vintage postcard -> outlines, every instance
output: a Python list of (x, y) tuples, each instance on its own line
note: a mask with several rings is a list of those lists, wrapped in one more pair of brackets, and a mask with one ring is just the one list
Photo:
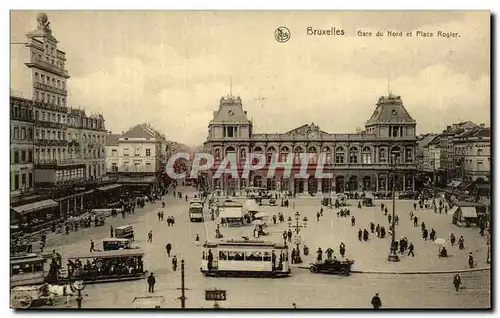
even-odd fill
[(11, 11), (10, 154), (10, 305), (16, 309), (134, 309), (138, 308), (235, 309), (349, 309), (440, 308), (491, 309), (491, 134), (490, 11)]

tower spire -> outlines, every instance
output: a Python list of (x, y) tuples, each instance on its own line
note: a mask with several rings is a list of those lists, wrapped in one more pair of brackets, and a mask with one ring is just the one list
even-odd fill
[(392, 94), (390, 87), (390, 79), (388, 75), (387, 79), (388, 91), (388, 96), (391, 96)]

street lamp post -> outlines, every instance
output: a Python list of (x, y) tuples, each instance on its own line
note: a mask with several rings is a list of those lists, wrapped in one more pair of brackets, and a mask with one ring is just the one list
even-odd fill
[(295, 239), (295, 243), (297, 248), (296, 255), (295, 264), (299, 264), (303, 262), (300, 256), (300, 249), (301, 239), (299, 235), (300, 231), (300, 228), (305, 228), (307, 225), (307, 217), (304, 217), (302, 221), (303, 225), (299, 225), (300, 217), (300, 213), (297, 211), (295, 214), (295, 225), (292, 225), (292, 220), (289, 216), (288, 221), (289, 229), (294, 228), (295, 234), (296, 234)]
[(399, 258), (397, 254), (397, 249), (395, 245), (395, 175), (396, 169), (395, 156), (394, 153), (391, 157), (392, 161), (391, 163), (392, 177), (392, 232), (391, 239), (390, 252), (388, 256), (388, 261), (393, 262), (398, 262)]
[(76, 268), (73, 273), (72, 278), (73, 279), (72, 284), (71, 282), (73, 288), (77, 291), (77, 295), (76, 299), (77, 303), (77, 308), (80, 309), (82, 308), (82, 302), (83, 298), (81, 292), (85, 289), (86, 285), (85, 281), (83, 279), (83, 272), (81, 268)]

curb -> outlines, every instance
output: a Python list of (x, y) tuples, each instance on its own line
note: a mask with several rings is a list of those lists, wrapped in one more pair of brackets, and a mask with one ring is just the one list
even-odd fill
[[(492, 269), (489, 267), (483, 267), (485, 268), (467, 269), (456, 270), (438, 271), (409, 271), (405, 272), (387, 271), (373, 271), (355, 270), (351, 270), (351, 273), (370, 274), (385, 274), (406, 275), (421, 274), (419, 275), (426, 274), (449, 274), (462, 273), (471, 272), (488, 271)], [(309, 269), (309, 267), (299, 266), (298, 266), (294, 268), (305, 269)]]

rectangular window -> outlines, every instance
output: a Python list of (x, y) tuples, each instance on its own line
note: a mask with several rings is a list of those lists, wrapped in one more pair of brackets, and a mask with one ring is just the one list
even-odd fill
[(146, 149), (146, 156), (151, 156), (151, 149), (147, 148), (149, 149)]
[(31, 188), (33, 187), (33, 176), (31, 172), (28, 175), (28, 187)]
[(19, 188), (19, 176), (17, 173), (14, 177), (14, 190), (18, 190)]
[(33, 152), (30, 148), (30, 150), (28, 150), (28, 162), (31, 163), (33, 162)]
[(26, 188), (27, 184), (26, 183), (26, 174), (22, 174), (21, 177), (21, 186), (22, 188)]
[(26, 152), (25, 150), (21, 150), (21, 162), (24, 163), (26, 162)]
[(14, 151), (14, 164), (20, 163), (19, 162), (19, 153), (18, 151)]
[(112, 156), (117, 156), (117, 150), (116, 149), (112, 149), (111, 157)]

